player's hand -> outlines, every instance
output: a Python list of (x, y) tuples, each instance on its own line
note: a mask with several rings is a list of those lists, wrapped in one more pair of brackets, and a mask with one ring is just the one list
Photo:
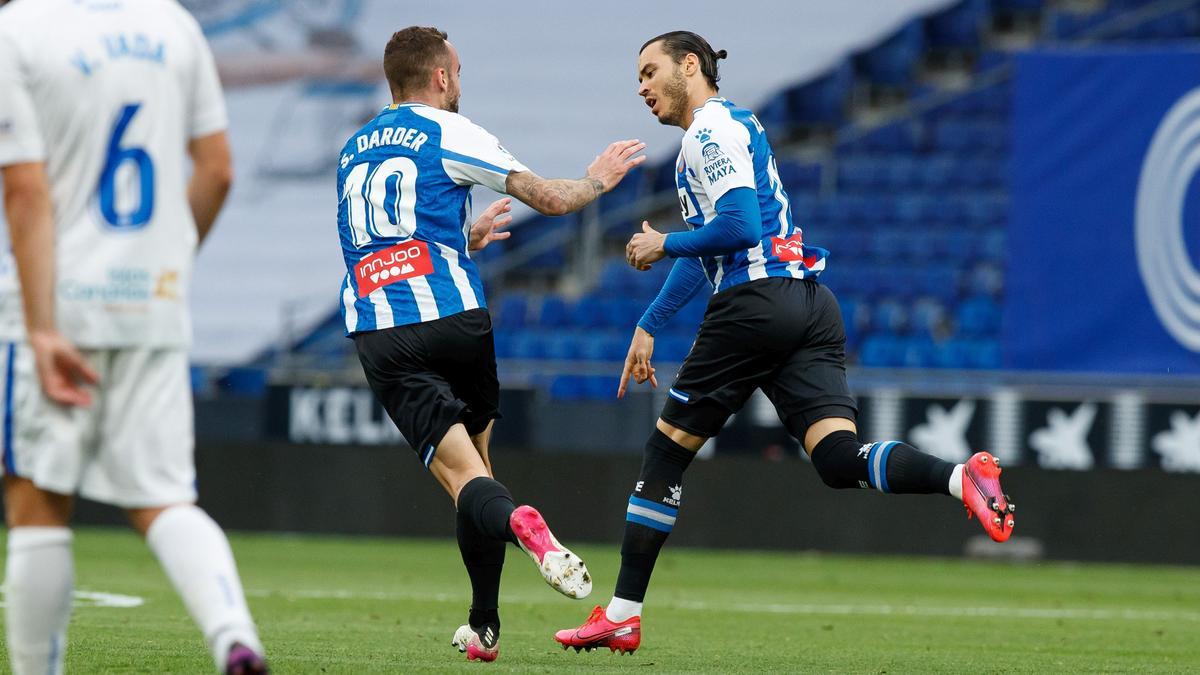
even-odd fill
[(99, 384), (99, 377), (76, 347), (57, 331), (48, 330), (31, 333), (29, 340), (34, 353), (37, 371), (42, 388), (48, 398), (61, 405), (86, 407), (92, 404), (92, 395), (85, 386)]
[(469, 235), (468, 250), (473, 251), (482, 250), (492, 242), (507, 239), (512, 235), (510, 231), (500, 231), (512, 222), (512, 217), (508, 214), (511, 210), (511, 198), (506, 197), (492, 203), (471, 226)]
[(640, 271), (644, 271), (650, 269), (651, 264), (666, 257), (664, 246), (666, 234), (658, 232), (652, 228), (647, 221), (643, 221), (642, 232), (634, 235), (627, 245), (626, 252), (627, 262)]
[(638, 384), (643, 384), (648, 380), (655, 389), (658, 385), (654, 370), (651, 364), (651, 358), (654, 347), (654, 337), (640, 327), (636, 327), (634, 333), (624, 366), (617, 395), (618, 399), (623, 398), (626, 392), (629, 379), (631, 375)]
[(603, 191), (607, 192), (614, 188), (623, 178), (630, 169), (639, 165), (647, 159), (645, 155), (634, 156), (646, 147), (644, 143), (635, 139), (614, 142), (607, 148), (588, 166), (586, 174), (587, 178), (599, 180), (603, 187)]

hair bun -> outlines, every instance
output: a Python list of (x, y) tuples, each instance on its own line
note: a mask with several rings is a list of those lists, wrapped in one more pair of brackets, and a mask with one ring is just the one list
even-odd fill
[(727, 50), (722, 49), (715, 52), (714, 57), (717, 59), (723, 59), (727, 58)]

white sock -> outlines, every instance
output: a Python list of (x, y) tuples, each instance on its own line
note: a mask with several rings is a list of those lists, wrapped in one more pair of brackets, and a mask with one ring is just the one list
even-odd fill
[(951, 475), (948, 488), (951, 495), (961, 501), (962, 499), (962, 474), (964, 466), (961, 464), (957, 464)]
[(614, 596), (605, 610), (607, 619), (615, 623), (620, 623), (629, 619), (635, 616), (640, 616), (642, 611), (643, 603), (619, 598)]
[(204, 511), (192, 505), (170, 507), (158, 516), (147, 531), (146, 540), (193, 618), (202, 631), (219, 670), (223, 671), (229, 650), (236, 641), (264, 656), (263, 648), (247, 606), (235, 562), (227, 538), (221, 529)]
[(73, 584), (72, 533), (67, 527), (17, 527), (9, 530), (7, 542), (6, 586), (6, 610), (7, 644), (14, 674), (58, 675), (63, 672), (67, 629), (70, 618)]

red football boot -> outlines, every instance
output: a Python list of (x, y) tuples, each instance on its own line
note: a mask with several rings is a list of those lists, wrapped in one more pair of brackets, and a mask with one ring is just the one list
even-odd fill
[(962, 493), (963, 501), (968, 513), (968, 520), (973, 515), (978, 517), (985, 530), (992, 539), (998, 542), (1003, 542), (1009, 539), (1015, 523), (1013, 516), (1015, 506), (1007, 495), (1002, 492), (999, 480), (1001, 470), (998, 459), (986, 452), (978, 452), (963, 465), (962, 478)]
[(617, 624), (607, 619), (604, 607), (596, 606), (586, 622), (578, 628), (561, 630), (555, 633), (555, 640), (563, 645), (564, 650), (573, 646), (578, 653), (581, 649), (589, 651), (597, 648), (606, 647), (614, 652), (619, 650), (624, 654), (632, 654), (640, 645), (640, 616), (635, 616)]

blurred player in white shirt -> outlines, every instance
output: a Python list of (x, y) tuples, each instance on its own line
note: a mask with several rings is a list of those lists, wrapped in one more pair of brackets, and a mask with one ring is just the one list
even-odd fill
[(218, 525), (196, 505), (192, 405), (187, 353), (191, 329), (186, 301), (196, 247), (211, 227), (232, 181), (224, 104), (211, 53), (195, 20), (173, 0), (15, 0), (0, 9), (0, 156), (5, 208), (19, 280), (0, 286), (0, 434), (8, 540), (6, 573), (7, 643), (12, 667), (17, 674), (62, 672), (73, 585), (70, 519), (75, 494), (123, 508), (159, 560), (204, 635), (219, 670), (230, 673), (264, 673), (263, 649), (248, 609), (230, 546)]

